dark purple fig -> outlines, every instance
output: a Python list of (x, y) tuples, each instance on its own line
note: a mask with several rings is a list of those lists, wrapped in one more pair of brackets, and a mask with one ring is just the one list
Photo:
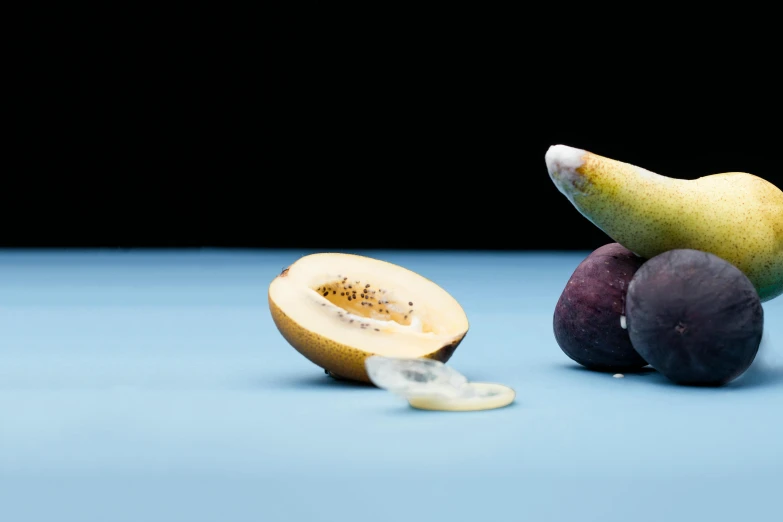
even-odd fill
[(631, 279), (645, 260), (639, 257), (618, 243), (610, 243), (595, 250), (577, 266), (565, 287), (556, 305), (553, 324), (555, 337), (560, 347), (567, 356), (587, 368), (600, 371), (632, 371), (643, 367), (648, 364), (634, 349), (626, 329), (624, 312), (625, 296)]
[(637, 271), (630, 284), (626, 302), (627, 325), (632, 345), (656, 370), (675, 383), (689, 385), (720, 386), (737, 378), (749, 368), (758, 352), (763, 332), (763, 310), (758, 293), (747, 276), (734, 265), (711, 253), (689, 249), (677, 249), (662, 253), (650, 259)]

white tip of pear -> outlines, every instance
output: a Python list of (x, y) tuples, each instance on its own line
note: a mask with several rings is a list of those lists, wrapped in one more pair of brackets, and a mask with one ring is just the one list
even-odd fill
[(548, 172), (551, 178), (560, 191), (565, 195), (570, 197), (580, 184), (578, 182), (581, 176), (576, 170), (583, 166), (584, 162), (583, 158), (587, 151), (563, 145), (553, 145), (546, 151), (545, 160)]
[(557, 172), (564, 170), (569, 170), (574, 171), (582, 166), (584, 162), (582, 158), (586, 152), (585, 150), (571, 147), (564, 145), (552, 145), (547, 151), (545, 157), (547, 168), (550, 173)]

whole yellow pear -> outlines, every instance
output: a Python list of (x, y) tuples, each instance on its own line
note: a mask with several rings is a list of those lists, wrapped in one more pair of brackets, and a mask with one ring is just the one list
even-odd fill
[(690, 180), (668, 177), (631, 164), (565, 145), (552, 145), (546, 153), (545, 159), (548, 172), (555, 185), (571, 202), (579, 212), (613, 239), (639, 256), (649, 258), (669, 250), (687, 248), (710, 252), (730, 262), (746, 274), (757, 290), (762, 301), (768, 301), (783, 294), (783, 191), (766, 179), (744, 172), (717, 173)]

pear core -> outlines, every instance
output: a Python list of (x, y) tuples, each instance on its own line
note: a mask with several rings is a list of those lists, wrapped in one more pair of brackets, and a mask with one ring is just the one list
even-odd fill
[(320, 253), (302, 257), (276, 277), (269, 286), (268, 300), (273, 321), (286, 341), (306, 358), (336, 377), (370, 383), (363, 361), (371, 355), (402, 357), (424, 357), (446, 362), (467, 333), (469, 325), (465, 312), (454, 298), (434, 282), (412, 271), (386, 261), (358, 255), (337, 253)]

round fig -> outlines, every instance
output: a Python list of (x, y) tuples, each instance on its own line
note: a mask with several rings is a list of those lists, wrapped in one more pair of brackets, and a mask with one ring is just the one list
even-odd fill
[(600, 371), (631, 371), (644, 367), (648, 363), (634, 350), (626, 328), (624, 310), (626, 292), (631, 279), (645, 260), (618, 243), (610, 243), (595, 250), (578, 265), (566, 285), (556, 305), (553, 324), (555, 337), (562, 351), (573, 360), (587, 368)]
[(626, 302), (627, 325), (632, 345), (653, 367), (670, 380), (678, 384), (712, 386), (724, 385), (738, 377), (748, 369), (758, 352), (763, 332), (763, 310), (758, 292), (745, 274), (732, 264), (713, 254), (693, 249), (675, 249), (660, 254), (650, 259), (636, 272), (629, 286)]

